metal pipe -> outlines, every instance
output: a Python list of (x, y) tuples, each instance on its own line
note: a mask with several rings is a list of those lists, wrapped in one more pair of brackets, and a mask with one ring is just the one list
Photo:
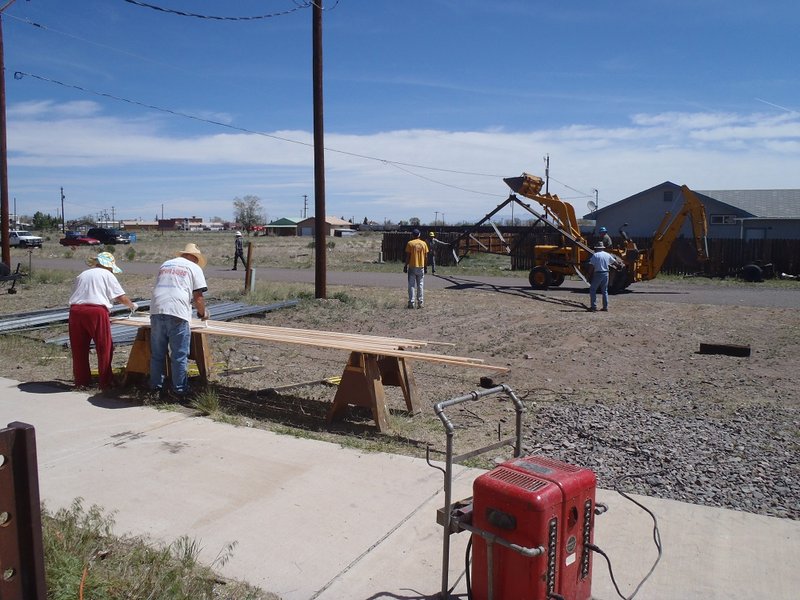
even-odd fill
[[(520, 400), (509, 386), (505, 384), (491, 388), (471, 391), (467, 394), (434, 404), (434, 412), (444, 425), (446, 432), (446, 460), (444, 480), (444, 489), (445, 495), (444, 506), (442, 572), (441, 585), (441, 596), (443, 600), (448, 600), (448, 591), (450, 540), (452, 521), (451, 509), (452, 499), (453, 449), (453, 441), (455, 428), (443, 409), (462, 403), (475, 400), (500, 393), (505, 393), (515, 405), (516, 417), (515, 421), (516, 431), (514, 450), (514, 457), (519, 457), (521, 450), (521, 444), (522, 436), (521, 431), (523, 406)], [(469, 453), (473, 456), (494, 448), (497, 446), (493, 444)]]
[(532, 547), (525, 547), (508, 541), (488, 531), (487, 531), (462, 522), (461, 527), (486, 539), (488, 543), (496, 543), (512, 550), (526, 557), (533, 558), (545, 554), (546, 550), (545, 546)]

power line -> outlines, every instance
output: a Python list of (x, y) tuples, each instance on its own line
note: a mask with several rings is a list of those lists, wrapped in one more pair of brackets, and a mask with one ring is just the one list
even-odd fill
[(550, 178), (554, 181), (558, 183), (566, 188), (571, 190), (582, 195), (578, 197), (580, 198), (589, 197), (593, 197), (594, 194), (590, 194), (574, 188), (564, 183), (559, 181), (551, 176)]
[[(109, 93), (97, 91), (34, 74), (15, 70), (14, 79), (19, 80), (26, 76), (45, 82), (114, 100), (162, 112), (176, 116), (245, 133), (312, 148), (314, 144), (306, 142), (253, 130), (177, 111), (114, 95)], [(376, 162), (391, 166), (407, 174), (435, 184), (470, 193), (491, 196), (500, 196), (497, 194), (469, 189), (447, 183), (407, 170), (411, 168), (451, 174), (502, 179), (504, 175), (457, 170), (403, 162), (332, 148), (326, 147), (325, 151)], [(588, 194), (551, 177), (551, 179), (568, 189), (580, 194), (579, 198), (592, 197), (592, 194)]]
[[(214, 125), (241, 132), (265, 137), (285, 142), (313, 148), (313, 144), (276, 135), (252, 130), (222, 122), (193, 115), (174, 110), (153, 105), (104, 92), (100, 92), (73, 84), (69, 84), (39, 75), (21, 71), (15, 71), (14, 79), (19, 80), (26, 76), (45, 82), (114, 100), (150, 109), (208, 124)], [(454, 174), (498, 178), (502, 178), (502, 175), (463, 171), (402, 162), (326, 147), (326, 151), (361, 159), (379, 162), (396, 166), (401, 166)]]
[(489, 196), (500, 196), (502, 195), (491, 193), (478, 191), (449, 184), (412, 172), (400, 166), (403, 163), (396, 163), (388, 161), (384, 161), (389, 165), (407, 174), (436, 184), (466, 192)]
[(4, 14), (3, 18), (10, 18), (33, 27), (50, 33), (54, 33), (60, 35), (104, 49), (109, 50), (161, 66), (190, 73), (195, 71), (160, 61), (116, 47), (104, 44), (65, 32), (31, 20), (26, 18), (22, 18), (9, 14)]
[(147, 8), (164, 13), (185, 17), (190, 17), (209, 20), (228, 21), (247, 21), (260, 20), (288, 15), (297, 11), (311, 7), (314, 2), (304, 2), (300, 4), (296, 2), (294, 7), (285, 10), (267, 14), (250, 16), (228, 16), (206, 15), (166, 8), (137, 0), (123, 0), (123, 1), (140, 7)]
[[(252, 130), (197, 116), (94, 90), (25, 72), (16, 71), (13, 78), (18, 79), (26, 76), (83, 92), (155, 110), (177, 116), (246, 133), (313, 148), (313, 144)], [(449, 184), (411, 172), (400, 167), (414, 168), (453, 174), (503, 179), (503, 175), (447, 169), (397, 161), (326, 147), (326, 151), (367, 160), (380, 162), (394, 167), (407, 174), (436, 184), (471, 193), (492, 196), (496, 194), (472, 190)], [(242, 17), (225, 17), (183, 12), (158, 6), (137, 0), (122, 0), (128, 3), (166, 13), (182, 16), (216, 20), (239, 21), (262, 19), (286, 15), (311, 6), (321, 7), (313, 0), (304, 1), (292, 0), (295, 7), (288, 10), (263, 15)], [(130, 56), (165, 66), (171, 66), (145, 57), (50, 28), (41, 24), (9, 15), (19, 21), (40, 29), (56, 33), (103, 48), (117, 51)], [(592, 196), (557, 180), (552, 179), (561, 185), (581, 195), (579, 198)], [(322, 10), (330, 11), (338, 7), (340, 0), (336, 0), (333, 6)]]

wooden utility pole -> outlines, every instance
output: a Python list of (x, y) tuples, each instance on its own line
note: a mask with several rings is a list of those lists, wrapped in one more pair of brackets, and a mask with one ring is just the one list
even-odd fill
[(312, 3), (313, 60), (313, 105), (315, 208), (315, 298), (327, 298), (326, 283), (326, 225), (324, 153), (323, 100), (322, 39), (322, 6), (323, 0), (317, 0)]
[(0, 244), (2, 248), (2, 262), (10, 266), (11, 259), (10, 255), (9, 232), (9, 194), (7, 160), (7, 135), (6, 112), (5, 71), (3, 45), (3, 34), (2, 13), (16, 0), (11, 0), (0, 8)]

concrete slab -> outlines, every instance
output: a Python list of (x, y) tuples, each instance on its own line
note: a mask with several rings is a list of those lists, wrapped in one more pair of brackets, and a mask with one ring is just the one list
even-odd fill
[[(219, 569), (225, 576), (247, 580), (290, 600), (433, 598), (441, 587), (442, 533), (434, 515), (443, 502), (442, 475), (422, 460), (386, 454), (368, 454), (331, 444), (214, 422), (191, 414), (135, 406), (98, 396), (0, 379), (0, 426), (19, 420), (36, 427), (42, 499), (52, 508), (68, 505), (75, 497), (116, 512), (117, 531), (146, 535), (169, 542), (185, 534), (201, 543), (201, 559), (212, 563), (231, 541), (237, 543), (231, 560)], [(800, 552), (800, 522), (649, 498), (635, 497), (658, 515), (664, 549), (662, 562), (636, 597), (643, 599), (700, 598), (712, 599), (795, 598), (800, 580), (795, 558)], [(611, 510), (597, 519), (595, 542), (611, 556), (618, 584), (628, 596), (655, 560), (650, 517), (615, 492), (599, 490), (597, 499), (608, 504)], [(467, 598), (462, 574), (467, 533), (453, 536), (449, 574), (455, 597)], [(616, 598), (604, 561), (595, 555), (593, 593), (598, 600)], [(469, 496), (477, 470), (457, 468), (454, 499)]]

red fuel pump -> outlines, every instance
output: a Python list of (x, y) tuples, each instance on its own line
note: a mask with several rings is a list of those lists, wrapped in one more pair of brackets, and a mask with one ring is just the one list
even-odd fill
[[(596, 478), (593, 471), (544, 457), (525, 457), (513, 459), (478, 477), (473, 483), (472, 520), (469, 530), (473, 531), (472, 600), (496, 600), (509, 598), (524, 598), (528, 600), (549, 600), (553, 598), (568, 600), (591, 600), (591, 552), (586, 546), (593, 541)], [(544, 553), (535, 556), (518, 550), (543, 546)]]

